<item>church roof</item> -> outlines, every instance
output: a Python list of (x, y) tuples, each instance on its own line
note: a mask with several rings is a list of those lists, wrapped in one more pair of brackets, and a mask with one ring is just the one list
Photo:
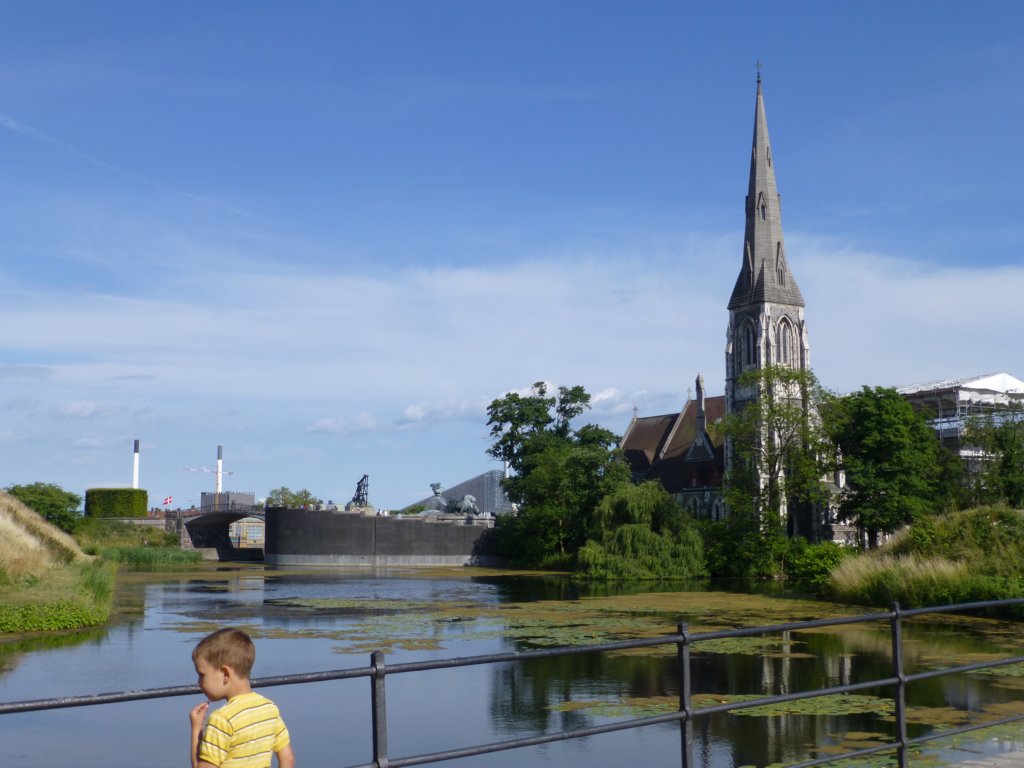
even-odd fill
[(745, 204), (746, 219), (742, 265), (728, 305), (729, 310), (767, 302), (804, 307), (803, 297), (789, 269), (783, 238), (781, 212), (781, 200), (777, 189), (760, 77), (758, 75), (752, 151), (748, 192)]
[[(697, 437), (697, 421), (698, 409), (696, 400), (688, 400), (680, 413), (635, 418), (627, 430), (620, 445), (635, 477), (660, 480), (668, 492), (673, 493), (693, 487), (717, 487), (721, 485), (724, 437), (717, 429), (708, 430), (707, 435), (711, 443), (712, 457), (695, 460), (688, 457)], [(725, 415), (725, 396), (705, 398), (705, 417), (708, 425), (713, 425)]]

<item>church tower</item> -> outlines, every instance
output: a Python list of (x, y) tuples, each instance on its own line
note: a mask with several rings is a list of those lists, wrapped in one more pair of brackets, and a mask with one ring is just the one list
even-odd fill
[[(770, 365), (810, 369), (810, 358), (804, 316), (804, 300), (789, 267), (783, 236), (780, 197), (777, 189), (772, 151), (767, 126), (760, 74), (758, 73), (749, 184), (745, 204), (745, 230), (741, 268), (728, 304), (729, 318), (727, 334), (725, 390), (727, 413), (735, 413), (757, 397), (757, 387), (740, 387), (737, 380), (744, 371), (761, 369)], [(732, 459), (731, 451), (727, 446), (726, 455), (727, 470)]]

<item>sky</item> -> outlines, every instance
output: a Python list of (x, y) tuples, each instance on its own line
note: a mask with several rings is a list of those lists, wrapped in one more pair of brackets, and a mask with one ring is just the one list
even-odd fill
[(539, 381), (586, 388), (594, 398), (585, 419), (623, 433), (631, 417), (679, 411), (700, 372), (711, 395), (724, 391), (726, 305), (740, 265), (758, 61), (760, 65), (790, 268), (804, 296), (812, 366), (823, 385), (837, 392), (1004, 371), (1024, 378), (1024, 221), (1020, 183), (1024, 176), (1024, 4), (1017, 2), (751, 2), (387, 0), (285, 3), (7, 0), (0, 35), (0, 486), (49, 481), (72, 491), (131, 485), (133, 440), (141, 440), (140, 482), (153, 505), (189, 506), (214, 487), (217, 445), (224, 447), (224, 489), (264, 495), (282, 485), (344, 504), (367, 473), (371, 505), (398, 508), (500, 465), (488, 456), (487, 404)]

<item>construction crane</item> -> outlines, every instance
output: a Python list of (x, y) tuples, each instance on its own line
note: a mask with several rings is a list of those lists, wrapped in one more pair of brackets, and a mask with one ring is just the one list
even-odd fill
[(223, 453), (222, 446), (217, 446), (217, 464), (215, 470), (205, 466), (201, 467), (186, 467), (182, 470), (187, 471), (209, 473), (215, 473), (216, 477), (215, 486), (215, 492), (219, 495), (222, 491), (222, 476), (225, 474), (230, 475), (235, 474), (231, 471), (225, 471), (223, 468)]

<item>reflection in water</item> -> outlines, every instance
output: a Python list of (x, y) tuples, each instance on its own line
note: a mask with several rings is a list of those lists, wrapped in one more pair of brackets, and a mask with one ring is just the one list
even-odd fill
[[(787, 621), (778, 600), (699, 589), (672, 592), (662, 583), (635, 588), (582, 584), (554, 576), (508, 576), (464, 570), (429, 572), (407, 569), (384, 572), (278, 569), (249, 565), (201, 569), (187, 574), (122, 574), (116, 620), (105, 629), (8, 639), (0, 645), (0, 699), (5, 701), (193, 683), (190, 648), (204, 633), (224, 624), (243, 626), (257, 637), (257, 677), (366, 665), (369, 649), (385, 648), (389, 662), (459, 656), (651, 635), (670, 631), (678, 620), (688, 620), (692, 627)], [(388, 678), (389, 742), (394, 754), (411, 754), (590, 725), (677, 708), (679, 685), (674, 650), (667, 646), (659, 652), (603, 655), (587, 654)], [(695, 645), (692, 690), (698, 706), (742, 697), (789, 693), (891, 675), (890, 640), (887, 624)], [(179, 766), (184, 755), (188, 698), (3, 717), (0, 763), (6, 768), (43, 765), (82, 768), (143, 760), (149, 766)], [(799, 761), (841, 743), (847, 750), (893, 734), (889, 691), (867, 691), (856, 697), (820, 700), (762, 713), (719, 715), (694, 722), (697, 762), (703, 768)], [(273, 694), (286, 716), (302, 765), (347, 765), (369, 760), (369, 700), (366, 680), (275, 688)], [(502, 768), (507, 765), (622, 766), (642, 754), (648, 764), (679, 764), (678, 726), (663, 726), (519, 752), (502, 753), (450, 764)], [(910, 735), (1021, 706), (1024, 678), (1005, 674), (933, 678), (910, 689)], [(913, 671), (1019, 652), (1018, 625), (987, 621), (942, 621), (907, 623), (905, 663)], [(830, 608), (791, 600), (793, 619)]]

